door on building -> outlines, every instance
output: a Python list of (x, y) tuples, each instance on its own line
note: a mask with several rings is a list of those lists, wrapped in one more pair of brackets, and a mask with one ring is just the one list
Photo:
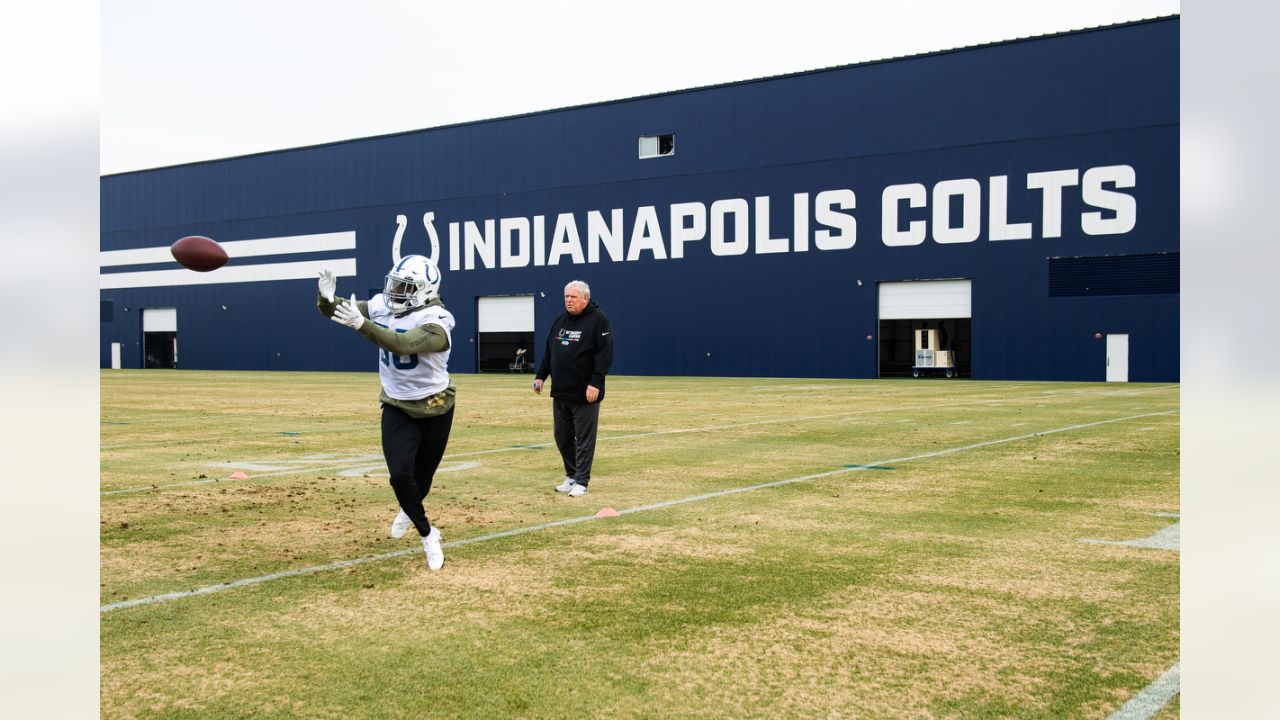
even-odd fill
[[(941, 356), (934, 354), (932, 358), (946, 357), (946, 363), (952, 367), (952, 375), (969, 376), (971, 368), (971, 281), (966, 279), (952, 280), (924, 280), (897, 282), (881, 282), (878, 286), (878, 372), (880, 377), (903, 377), (915, 374), (917, 336), (923, 334), (939, 346), (932, 349), (946, 354)], [(923, 373), (945, 375), (945, 368)]]
[(110, 347), (111, 357), (110, 369), (121, 369), (121, 356), (122, 352), (121, 343), (117, 342), (112, 342)]
[(1106, 337), (1107, 341), (1106, 360), (1106, 382), (1129, 382), (1129, 334), (1108, 334)]
[(144, 308), (143, 313), (143, 368), (176, 368), (178, 359), (177, 354), (177, 329), (176, 308)]
[(478, 298), (477, 367), (478, 372), (532, 372), (536, 367), (534, 353), (534, 296), (530, 295), (488, 296)]

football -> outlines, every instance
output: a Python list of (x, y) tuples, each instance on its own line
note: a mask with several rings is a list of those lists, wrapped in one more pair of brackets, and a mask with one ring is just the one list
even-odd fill
[(171, 246), (171, 252), (174, 258), (186, 268), (200, 272), (208, 272), (216, 269), (227, 263), (228, 255), (219, 243), (207, 237), (201, 236), (188, 236), (180, 239)]

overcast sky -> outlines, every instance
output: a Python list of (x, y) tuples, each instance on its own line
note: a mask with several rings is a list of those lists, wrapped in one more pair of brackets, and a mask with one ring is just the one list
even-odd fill
[(439, 3), (403, 0), (209, 0), (201, 3), (164, 0), (112, 0), (101, 3), (101, 171), (106, 174), (430, 127), (1055, 32), (1178, 13), (1179, 3), (1166, 0), (981, 1), (873, 2), (709, 2), (654, 0), (635, 4), (562, 0)]

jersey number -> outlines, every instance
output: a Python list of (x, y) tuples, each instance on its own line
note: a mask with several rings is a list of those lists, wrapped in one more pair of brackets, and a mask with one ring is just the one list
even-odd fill
[[(419, 363), (419, 359), (418, 354), (412, 354), (405, 356), (394, 355), (389, 351), (384, 349), (380, 349), (380, 360), (383, 365), (392, 366), (397, 369), (402, 370), (409, 370), (417, 367)], [(407, 332), (403, 329), (397, 329), (396, 332), (401, 333)], [(375, 323), (385, 328), (388, 327), (380, 323)]]
[(380, 354), (382, 365), (390, 365), (401, 370), (409, 370), (415, 368), (419, 363), (419, 358), (417, 354), (413, 354), (406, 356), (401, 356), (395, 355), (383, 349)]

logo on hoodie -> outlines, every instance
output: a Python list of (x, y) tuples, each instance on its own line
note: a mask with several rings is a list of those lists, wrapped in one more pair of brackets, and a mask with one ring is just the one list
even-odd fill
[(582, 331), (580, 330), (570, 330), (562, 329), (558, 331), (557, 338), (562, 345), (566, 346), (573, 342), (580, 342)]

